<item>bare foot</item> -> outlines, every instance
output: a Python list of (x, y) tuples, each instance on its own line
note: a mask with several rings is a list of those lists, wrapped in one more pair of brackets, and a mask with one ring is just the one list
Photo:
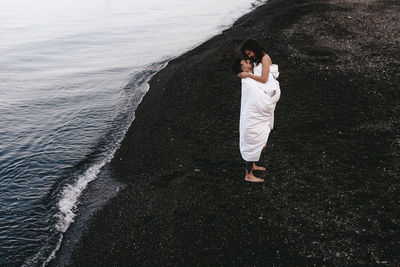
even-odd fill
[(261, 171), (266, 171), (266, 168), (259, 166), (258, 166), (253, 163), (253, 165), (252, 170)]
[(245, 179), (245, 181), (258, 183), (263, 182), (264, 182), (264, 179), (263, 179), (256, 177), (251, 173), (250, 174), (246, 174)]

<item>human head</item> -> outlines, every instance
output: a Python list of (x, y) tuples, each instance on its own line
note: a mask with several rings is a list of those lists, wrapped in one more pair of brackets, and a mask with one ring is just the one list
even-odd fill
[(248, 58), (239, 58), (235, 59), (232, 66), (232, 70), (234, 73), (236, 75), (246, 70), (252, 70), (252, 66), (253, 67), (250, 59)]
[(243, 57), (249, 57), (254, 60), (254, 62), (258, 64), (261, 63), (261, 60), (264, 55), (266, 51), (267, 50), (263, 47), (256, 41), (252, 39), (247, 39), (247, 40), (243, 42), (239, 49)]
[(242, 58), (240, 62), (241, 66), (241, 70), (244, 71), (248, 72), (252, 72), (253, 68), (253, 65), (250, 59), (248, 58), (244, 58), (244, 59)]

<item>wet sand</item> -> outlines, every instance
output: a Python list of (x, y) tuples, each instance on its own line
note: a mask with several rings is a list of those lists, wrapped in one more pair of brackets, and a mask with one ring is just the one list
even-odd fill
[[(187, 265), (239, 266), (292, 265), (324, 265), (372, 264), (395, 265), (400, 264), (400, 135), (399, 131), (400, 97), (399, 85), (400, 1), (272, 0), (235, 22), (231, 28), (171, 62), (150, 81), (150, 89), (137, 110), (135, 119), (111, 165), (114, 176), (129, 185), (95, 216), (73, 257), (74, 265)], [(266, 180), (262, 185), (244, 182), (244, 166), (239, 150), (240, 81), (230, 71), (237, 47), (249, 36), (264, 44), (273, 62), (279, 65), (282, 95), (275, 112), (275, 127), (270, 136), (268, 146), (260, 162), (268, 171), (256, 174)]]

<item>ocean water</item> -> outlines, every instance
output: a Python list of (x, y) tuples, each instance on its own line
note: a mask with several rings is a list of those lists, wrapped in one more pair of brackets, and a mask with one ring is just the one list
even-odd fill
[(76, 218), (76, 208), (89, 183), (97, 179), (100, 171), (112, 158), (134, 117), (134, 112), (149, 87), (147, 83), (153, 74), (167, 64), (169, 60), (196, 46), (230, 26), (237, 18), (264, 1), (244, 0), (171, 0), (162, 2), (154, 0), (141, 1), (133, 0), (51, 0), (4, 0), (0, 9), (0, 198), (0, 265), (10, 265), (43, 266), (53, 259), (65, 233)]

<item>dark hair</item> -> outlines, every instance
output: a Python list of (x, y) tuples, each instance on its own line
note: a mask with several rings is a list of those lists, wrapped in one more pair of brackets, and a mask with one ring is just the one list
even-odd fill
[(243, 42), (239, 49), (243, 57), (247, 56), (245, 52), (246, 49), (255, 53), (255, 63), (257, 64), (261, 63), (262, 58), (264, 55), (266, 51), (267, 50), (258, 43), (258, 42), (253, 39), (247, 39), (247, 40)]
[(241, 60), (243, 59), (239, 58), (236, 58), (233, 63), (232, 66), (232, 70), (235, 75), (240, 74), (238, 73), (242, 72), (241, 65)]

